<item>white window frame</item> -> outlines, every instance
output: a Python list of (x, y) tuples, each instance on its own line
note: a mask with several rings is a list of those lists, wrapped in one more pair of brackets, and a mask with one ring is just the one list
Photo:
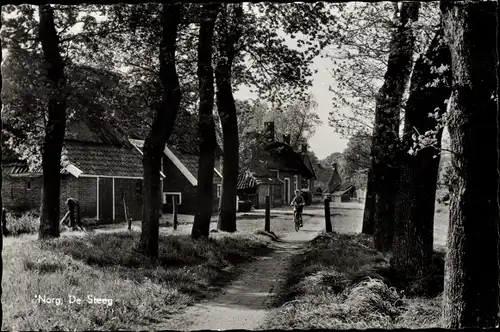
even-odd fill
[(222, 184), (217, 184), (216, 191), (217, 198), (220, 198), (221, 197), (222, 189)]
[(307, 188), (304, 189), (308, 190), (311, 190), (311, 179), (307, 179)]
[(169, 202), (167, 203), (166, 198), (167, 195), (178, 195), (179, 199), (178, 200), (178, 204), (181, 205), (182, 203), (182, 193), (180, 192), (163, 192), (163, 204), (166, 204), (171, 203)]
[[(290, 181), (291, 183), (290, 178), (286, 178), (288, 177), (284, 178), (284, 202), (285, 200), (286, 204), (290, 204), (291, 202), (291, 195), (290, 190), (291, 188)], [(286, 183), (288, 182), (288, 192), (286, 191), (287, 187)]]

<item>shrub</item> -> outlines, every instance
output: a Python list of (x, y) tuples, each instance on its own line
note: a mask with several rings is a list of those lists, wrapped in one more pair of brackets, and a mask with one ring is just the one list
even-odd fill
[(37, 233), (39, 228), (39, 216), (38, 212), (33, 211), (29, 211), (22, 214), (21, 217), (15, 217), (14, 215), (10, 214), (7, 215), (7, 228), (11, 235), (15, 236), (23, 234), (30, 234)]

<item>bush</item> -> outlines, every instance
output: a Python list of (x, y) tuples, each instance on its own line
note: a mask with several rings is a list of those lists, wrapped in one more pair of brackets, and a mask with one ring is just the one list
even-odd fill
[(23, 213), (20, 217), (16, 217), (8, 212), (7, 217), (7, 228), (11, 235), (15, 236), (23, 234), (33, 234), (38, 232), (39, 226), (39, 213), (35, 211), (30, 211)]

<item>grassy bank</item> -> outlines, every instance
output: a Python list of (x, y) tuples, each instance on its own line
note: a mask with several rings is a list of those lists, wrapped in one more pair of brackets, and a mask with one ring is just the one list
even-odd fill
[[(441, 301), (443, 260), (442, 253), (437, 254), (435, 260), (435, 275), (423, 282), (410, 282), (398, 277), (390, 267), (387, 258), (372, 248), (371, 239), (363, 234), (335, 234), (321, 235), (312, 241), (304, 253), (295, 257), (292, 262), (284, 291), (276, 299), (276, 308), (263, 328), (270, 329), (299, 329), (322, 328), (332, 329), (401, 328), (430, 328), (439, 326)], [(423, 290), (428, 293), (428, 297), (417, 297)]]
[[(157, 322), (182, 309), (193, 302), (210, 294), (237, 274), (236, 266), (268, 251), (269, 237), (250, 234), (214, 234), (210, 241), (194, 241), (187, 235), (160, 235), (160, 259), (156, 262), (151, 262), (135, 252), (134, 248), (139, 236), (138, 232), (118, 232), (114, 233), (88, 235), (83, 237), (65, 237), (45, 242), (31, 241), (12, 243), (4, 248), (3, 303), (3, 330), (105, 330), (128, 329)], [(69, 304), (69, 294), (81, 299), (81, 303)], [(94, 298), (105, 299), (96, 304)], [(53, 303), (47, 303), (49, 298), (54, 298)], [(93, 303), (87, 303), (89, 295)]]

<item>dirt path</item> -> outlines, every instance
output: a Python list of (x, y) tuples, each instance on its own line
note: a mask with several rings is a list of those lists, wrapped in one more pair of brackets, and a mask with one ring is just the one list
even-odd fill
[(264, 322), (273, 300), (286, 278), (286, 270), (292, 257), (300, 252), (308, 241), (312, 240), (324, 227), (324, 219), (320, 217), (314, 217), (304, 222), (304, 227), (298, 232), (289, 233), (278, 243), (274, 244), (276, 250), (269, 255), (261, 258), (242, 267), (242, 272), (239, 278), (226, 287), (218, 297), (204, 301), (189, 308), (183, 313), (160, 325), (148, 327), (151, 330), (163, 330), (167, 329), (188, 331), (199, 330), (258, 329)]

